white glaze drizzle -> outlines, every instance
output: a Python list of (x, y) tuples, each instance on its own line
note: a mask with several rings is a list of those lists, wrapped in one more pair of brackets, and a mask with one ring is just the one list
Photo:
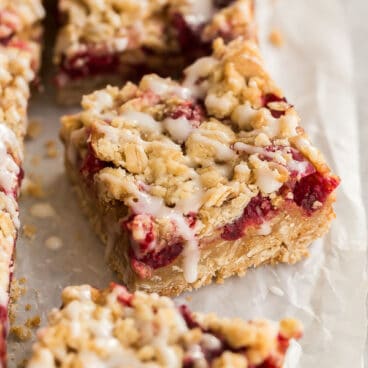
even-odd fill
[(153, 119), (151, 115), (145, 113), (134, 111), (129, 111), (127, 112), (126, 112), (121, 115), (121, 119), (126, 120), (130, 122), (133, 122), (140, 128), (147, 131), (159, 134), (162, 130), (162, 125), (154, 119)]
[(186, 242), (183, 252), (184, 262), (183, 267), (185, 280), (190, 283), (196, 281), (197, 277), (197, 269), (199, 258), (199, 254), (198, 241), (192, 228), (191, 229), (182, 213), (175, 209), (170, 208), (165, 205), (162, 198), (152, 196), (146, 193), (139, 191), (135, 186), (131, 186), (132, 192), (136, 200), (130, 199), (127, 202), (136, 214), (144, 213), (149, 214), (157, 218), (168, 218), (176, 225), (179, 233)]
[[(204, 145), (208, 145), (214, 148), (216, 154), (216, 158), (221, 161), (229, 161), (235, 158), (236, 157), (236, 153), (229, 147), (226, 144), (222, 143), (215, 139), (212, 139), (206, 136), (201, 134), (201, 132), (197, 131), (196, 131), (191, 134), (191, 138), (195, 140), (200, 143), (203, 143)], [(216, 133), (220, 133), (222, 132), (218, 132)]]
[(176, 119), (168, 118), (163, 121), (163, 124), (165, 128), (173, 139), (174, 140), (179, 143), (183, 143), (194, 129), (190, 122), (187, 118), (183, 117), (180, 117)]
[(200, 25), (204, 23), (209, 21), (213, 15), (215, 11), (214, 5), (213, 4), (213, 0), (189, 0), (190, 8), (188, 12), (185, 16), (186, 21), (190, 24), (194, 26)]

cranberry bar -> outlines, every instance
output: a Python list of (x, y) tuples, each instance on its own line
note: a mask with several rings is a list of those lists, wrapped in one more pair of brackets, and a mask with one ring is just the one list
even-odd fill
[(220, 36), (227, 41), (238, 37), (253, 38), (255, 34), (253, 18), (253, 0), (203, 0), (199, 1), (187, 0), (174, 0), (126, 1), (120, 2), (76, 0), (59, 0), (59, 11), (62, 24), (56, 43), (54, 60), (58, 70), (56, 81), (59, 88), (58, 101), (65, 104), (78, 103), (82, 95), (109, 84), (119, 85), (127, 80), (137, 80), (147, 72), (154, 72), (164, 76), (176, 76), (182, 73), (183, 68), (196, 59), (210, 53), (211, 41)]
[(299, 339), (302, 334), (301, 324), (293, 319), (284, 319), (277, 323), (266, 320), (254, 320), (247, 322), (237, 318), (232, 319), (220, 318), (213, 314), (206, 315), (192, 312), (184, 305), (178, 307), (168, 298), (142, 292), (130, 293), (123, 287), (113, 283), (108, 289), (100, 291), (87, 285), (66, 287), (62, 294), (62, 307), (51, 312), (49, 316), (49, 325), (38, 330), (38, 340), (33, 349), (33, 354), (26, 368), (45, 368), (66, 367), (75, 368), (108, 367), (113, 368), (124, 367), (157, 368), (161, 367), (172, 368), (193, 368), (197, 367), (210, 368), (282, 368), (291, 339)]
[(27, 106), (30, 93), (29, 84), (33, 81), (40, 62), (40, 53), (41, 47), (39, 42), (41, 33), (40, 22), (44, 14), (40, 0), (13, 0), (11, 1), (1, 1), (0, 6), (0, 367), (5, 368), (7, 364), (6, 359), (6, 337), (8, 326), (8, 309), (10, 284), (12, 276), (15, 251), (15, 244), (19, 227), (19, 213), (17, 200), (23, 173), (21, 166), (23, 154), (23, 141), (26, 130), (27, 120)]
[(23, 151), (23, 139), (27, 123), (26, 113), (29, 94), (29, 83), (34, 79), (34, 73), (32, 67), (33, 54), (18, 48), (0, 46), (0, 367), (6, 367), (6, 346), (5, 341), (7, 329), (7, 308), (9, 300), (9, 291), (12, 274), (15, 243), (19, 226), (19, 214), (17, 201), (20, 184), (23, 174), (21, 167)]
[(5, 46), (18, 48), (26, 50), (32, 54), (32, 65), (34, 70), (38, 70), (40, 65), (41, 53), (41, 49), (42, 27), (41, 23), (42, 19), (45, 15), (41, 0), (2, 0), (0, 3), (0, 45)]
[(61, 135), (66, 147), (66, 167), (84, 208), (96, 232), (107, 246), (106, 251), (109, 262), (130, 290), (140, 289), (172, 295), (235, 275), (243, 275), (247, 268), (267, 263), (294, 263), (306, 256), (311, 241), (325, 234), (334, 215), (332, 204), (335, 199), (333, 192), (340, 180), (330, 172), (321, 154), (310, 142), (299, 124), (299, 117), (264, 69), (256, 44), (250, 41), (237, 40), (225, 45), (220, 38), (215, 42), (213, 55), (200, 59), (186, 69), (182, 84), (153, 75), (146, 75), (138, 85), (128, 83), (121, 89), (109, 86), (84, 97), (82, 102), (83, 112), (63, 117)]

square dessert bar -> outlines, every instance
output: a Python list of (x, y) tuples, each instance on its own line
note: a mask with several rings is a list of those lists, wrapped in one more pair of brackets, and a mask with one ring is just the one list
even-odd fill
[(267, 263), (296, 263), (308, 254), (308, 246), (327, 231), (334, 216), (332, 204), (335, 200), (334, 191), (340, 180), (330, 172), (321, 154), (310, 142), (299, 124), (299, 117), (264, 69), (256, 44), (250, 41), (235, 40), (227, 45), (219, 38), (215, 43), (212, 56), (201, 58), (186, 69), (183, 82), (179, 83), (153, 75), (146, 75), (138, 85), (128, 83), (121, 89), (111, 86), (83, 97), (81, 113), (63, 117), (61, 135), (66, 147), (66, 168), (79, 196), (83, 208), (97, 233), (105, 244), (108, 261), (130, 290), (140, 289), (172, 295), (235, 275), (243, 275), (247, 268)]
[(23, 41), (22, 33), (27, 27), (21, 28), (22, 21), (32, 14), (27, 10), (34, 9), (29, 5), (37, 2), (25, 1), (6, 1), (0, 3), (0, 32), (3, 37), (12, 28), (14, 33), (10, 32), (7, 39), (2, 38), (0, 48), (0, 368), (6, 367), (6, 339), (8, 320), (7, 312), (9, 300), (9, 292), (12, 275), (15, 252), (15, 244), (19, 227), (19, 213), (17, 200), (21, 181), (23, 176), (23, 172), (21, 167), (23, 155), (23, 141), (27, 124), (27, 109), (30, 92), (29, 84), (33, 81), (38, 63), (34, 49), (26, 47), (28, 41)]
[(42, 19), (45, 14), (41, 0), (2, 0), (0, 3), (0, 45), (18, 48), (26, 50), (32, 54), (32, 65), (34, 70), (38, 70), (40, 65), (41, 60)]
[(253, 18), (253, 0), (205, 0), (197, 1), (189, 0), (113, 1), (59, 0), (59, 11), (62, 25), (57, 38), (54, 61), (58, 69), (56, 80), (59, 90), (58, 101), (65, 104), (79, 103), (81, 96), (107, 84), (120, 85), (128, 80), (137, 80), (148, 72), (155, 72), (162, 76), (180, 76), (183, 69), (194, 60), (211, 52), (211, 41), (218, 37), (228, 41), (240, 36), (247, 38), (255, 38), (255, 28)]
[(193, 368), (197, 367), (210, 368), (282, 368), (291, 339), (299, 339), (302, 334), (301, 324), (293, 319), (286, 319), (276, 322), (265, 320), (255, 320), (247, 322), (238, 318), (220, 318), (213, 314), (206, 315), (191, 312), (187, 306), (177, 306), (168, 298), (141, 292), (131, 294), (123, 287), (113, 283), (108, 289), (100, 291), (87, 285), (66, 287), (62, 294), (62, 308), (51, 311), (48, 325), (37, 332), (38, 340), (33, 348), (33, 353), (26, 367), (33, 368), (69, 367), (73, 368), (108, 367), (112, 368), (129, 367), (152, 368)]

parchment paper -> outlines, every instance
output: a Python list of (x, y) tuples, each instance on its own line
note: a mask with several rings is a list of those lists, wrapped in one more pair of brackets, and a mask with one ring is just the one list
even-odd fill
[[(257, 16), (259, 20), (260, 40), (266, 62), (273, 76), (302, 116), (303, 125), (316, 145), (323, 151), (334, 170), (342, 178), (336, 206), (337, 217), (329, 234), (312, 245), (309, 259), (294, 266), (265, 267), (249, 271), (245, 277), (229, 279), (222, 285), (212, 285), (190, 294), (190, 306), (195, 310), (206, 312), (214, 311), (225, 316), (238, 316), (246, 318), (265, 317), (277, 320), (285, 315), (300, 318), (306, 327), (304, 337), (299, 344), (294, 344), (286, 367), (351, 368), (362, 367), (367, 323), (365, 300), (367, 292), (366, 266), (367, 246), (365, 214), (361, 197), (356, 110), (352, 80), (353, 76), (351, 49), (343, 7), (338, 0), (282, 0), (274, 1), (262, 0), (257, 2)], [(57, 140), (60, 116), (73, 110), (56, 107), (50, 81), (52, 74), (46, 64), (45, 93), (35, 96), (31, 103), (31, 117), (40, 120), (43, 129), (40, 137), (27, 143), (25, 168), (27, 175), (34, 175), (41, 181), (46, 193), (45, 199), (22, 198), (21, 203), (21, 219), (24, 224), (36, 225), (38, 230), (33, 242), (20, 235), (17, 248), (16, 278), (26, 277), (27, 294), (18, 302), (18, 324), (39, 313), (44, 325), (47, 311), (60, 305), (60, 290), (70, 284), (88, 283), (103, 288), (114, 278), (104, 263), (104, 250), (81, 213), (63, 171), (62, 148), (58, 145), (58, 155), (56, 159), (45, 158), (44, 142), (51, 139)], [(10, 337), (10, 367), (14, 367), (29, 354), (31, 341), (20, 342)], [(55, 209), (55, 216), (43, 219), (30, 216), (30, 208), (38, 202), (47, 202)], [(284, 48), (277, 49), (268, 44), (267, 37), (272, 26), (280, 29), (286, 41)], [(63, 241), (63, 246), (57, 250), (48, 249), (44, 243), (49, 236), (59, 236)], [(27, 302), (32, 305), (31, 311), (25, 311), (24, 306)], [(35, 157), (42, 157), (41, 163), (37, 165)], [(183, 295), (178, 301), (189, 302)]]

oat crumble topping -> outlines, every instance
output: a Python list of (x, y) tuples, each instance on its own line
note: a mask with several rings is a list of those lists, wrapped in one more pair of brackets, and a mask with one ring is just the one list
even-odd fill
[(87, 285), (66, 287), (62, 294), (63, 308), (55, 309), (50, 313), (48, 326), (40, 329), (38, 333), (38, 340), (33, 349), (33, 355), (26, 367), (31, 368), (63, 367), (66, 362), (70, 368), (97, 366), (106, 367), (119, 367), (123, 366), (155, 368), (162, 367), (213, 367), (218, 368), (243, 367), (260, 367), (281, 368), (291, 338), (301, 338), (302, 328), (299, 322), (293, 319), (286, 319), (276, 323), (264, 320), (255, 320), (248, 322), (238, 319), (219, 318), (213, 314), (205, 315), (193, 313), (185, 306), (176, 307), (170, 299), (153, 294), (138, 292), (131, 294), (122, 286), (112, 284), (107, 290), (99, 291)]

